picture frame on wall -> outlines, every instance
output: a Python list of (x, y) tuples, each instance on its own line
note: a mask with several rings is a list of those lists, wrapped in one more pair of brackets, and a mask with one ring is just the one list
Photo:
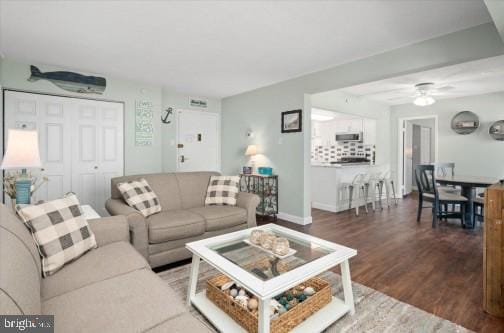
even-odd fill
[(297, 110), (285, 111), (281, 113), (281, 131), (282, 133), (286, 133), (301, 132), (302, 130), (302, 111), (303, 110), (299, 109)]

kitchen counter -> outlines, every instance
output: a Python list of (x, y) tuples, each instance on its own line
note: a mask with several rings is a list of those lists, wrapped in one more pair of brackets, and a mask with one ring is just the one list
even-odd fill
[(359, 167), (379, 167), (381, 166), (376, 164), (358, 163), (350, 163), (326, 164), (322, 164), (312, 163), (311, 166), (314, 167), (334, 168), (340, 168)]
[(311, 164), (311, 177), (312, 181), (311, 190), (312, 191), (311, 206), (318, 209), (334, 212), (349, 210), (348, 201), (340, 200), (345, 197), (340, 183), (351, 183), (355, 176), (362, 173), (371, 174), (380, 174), (389, 169), (389, 165), (372, 165), (363, 163), (361, 164), (352, 164), (348, 165), (342, 164)]

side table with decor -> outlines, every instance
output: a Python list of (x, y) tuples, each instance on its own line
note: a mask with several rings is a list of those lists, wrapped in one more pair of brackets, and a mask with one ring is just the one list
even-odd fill
[(240, 191), (257, 194), (260, 198), (260, 202), (256, 210), (258, 215), (262, 216), (263, 221), (267, 217), (272, 216), (275, 221), (277, 220), (278, 208), (278, 175), (248, 174), (240, 174)]

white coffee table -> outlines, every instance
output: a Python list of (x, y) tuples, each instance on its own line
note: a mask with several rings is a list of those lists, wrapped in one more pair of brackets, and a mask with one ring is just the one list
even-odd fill
[[(193, 253), (187, 299), (187, 304), (195, 306), (220, 332), (246, 332), (242, 327), (206, 297), (205, 291), (196, 294), (200, 260), (204, 260), (216, 269), (241, 285), (259, 299), (259, 333), (267, 333), (270, 329), (269, 302), (272, 298), (293, 287), (336, 266), (341, 265), (344, 300), (334, 297), (331, 302), (295, 328), (292, 332), (320, 332), (347, 313), (355, 314), (349, 264), (349, 259), (357, 254), (356, 250), (273, 224), (269, 224), (261, 226), (218, 236), (186, 244), (186, 248)], [(298, 251), (292, 256), (281, 260), (289, 263), (289, 271), (282, 273), (277, 276), (258, 276), (247, 269), (247, 264), (265, 258), (273, 259), (273, 256), (244, 242), (254, 229), (267, 230), (277, 235), (288, 239), (292, 247)]]

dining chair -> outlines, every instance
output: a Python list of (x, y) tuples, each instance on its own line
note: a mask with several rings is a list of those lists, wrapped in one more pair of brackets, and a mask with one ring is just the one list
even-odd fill
[(479, 219), (480, 223), (484, 221), (484, 192), (480, 193), (478, 193), (475, 198), (473, 204), (474, 210), (473, 208), (474, 222), (475, 224)]
[[(466, 206), (468, 199), (458, 194), (449, 192), (439, 191), (436, 181), (436, 170), (434, 165), (417, 165), (415, 169), (415, 178), (417, 186), (419, 192), (417, 218), (417, 222), (420, 222), (422, 211), (425, 208), (432, 208), (432, 226), (434, 229), (437, 225), (438, 218), (459, 217), (461, 220), (461, 225), (465, 228), (464, 218)], [(446, 204), (459, 204), (461, 209), (459, 213), (455, 212), (449, 212), (440, 208)], [(424, 201), (431, 203), (431, 206), (424, 207), (423, 205)]]

